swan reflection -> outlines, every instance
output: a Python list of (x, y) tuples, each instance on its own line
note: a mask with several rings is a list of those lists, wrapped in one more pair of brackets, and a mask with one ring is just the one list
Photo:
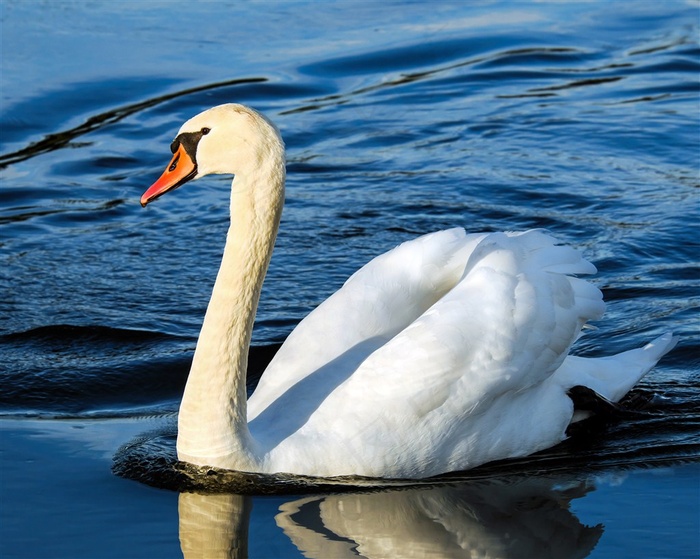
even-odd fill
[(191, 493), (181, 493), (179, 497), (179, 528), (181, 548), (185, 559), (242, 559), (248, 556), (248, 529), (252, 504), (250, 497), (232, 494), (222, 494), (206, 495)]
[[(594, 487), (589, 481), (563, 482), (545, 478), (529, 478), (514, 480), (491, 480), (435, 487), (419, 487), (370, 492), (322, 495), (293, 499), (281, 505), (275, 519), (278, 525), (305, 557), (322, 559), (351, 557), (384, 558), (388, 557), (417, 558), (472, 557), (533, 558), (582, 558), (588, 556), (603, 532), (602, 526), (587, 527), (569, 509), (570, 500), (584, 495)], [(182, 493), (179, 506), (181, 547), (185, 558), (242, 558), (247, 556), (248, 526), (252, 500), (248, 497), (233, 495), (203, 495)]]

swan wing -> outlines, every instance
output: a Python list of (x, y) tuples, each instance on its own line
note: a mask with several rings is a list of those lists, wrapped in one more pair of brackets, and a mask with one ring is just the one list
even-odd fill
[[(595, 272), (595, 268), (572, 248), (560, 245), (546, 233), (535, 231), (468, 235), (461, 231), (441, 232), (398, 247), (359, 271), (337, 294), (309, 316), (320, 322), (300, 325), (301, 334), (310, 338), (291, 338), (292, 343), (265, 374), (287, 372), (283, 382), (292, 379), (288, 369), (281, 369), (283, 359), (299, 356), (291, 365), (304, 364), (295, 372), (296, 382), (280, 394), (264, 385), (270, 403), (258, 419), (265, 428), (251, 431), (273, 450), (278, 462), (301, 461), (317, 470), (363, 472), (367, 475), (417, 477), (475, 465), (495, 459), (528, 454), (560, 441), (574, 410), (561, 385), (550, 382), (586, 322), (601, 316), (605, 309), (599, 289), (573, 275)], [(314, 457), (314, 448), (324, 448), (324, 454)]]
[(571, 247), (558, 245), (553, 238), (540, 231), (521, 233), (493, 233), (481, 238), (475, 247), (469, 247), (461, 278), (454, 286), (419, 317), (366, 359), (348, 382), (346, 397), (354, 390), (361, 390), (366, 400), (372, 392), (379, 399), (401, 400), (402, 396), (421, 402), (421, 408), (434, 409), (451, 397), (459, 386), (459, 405), (468, 409), (488, 405), (491, 400), (503, 393), (523, 391), (544, 381), (561, 365), (586, 322), (601, 317), (605, 309), (601, 292), (591, 284), (572, 275), (591, 273), (596, 269)]
[(465, 252), (476, 245), (485, 235), (467, 235), (463, 229), (457, 228), (426, 235), (404, 243), (372, 260), (350, 277), (342, 287), (313, 311), (294, 329), (267, 368), (248, 403), (248, 417), (251, 421), (276, 400), (313, 374), (315, 387), (330, 391), (352, 374), (366, 358), (402, 331), (455, 286), (464, 271)]
[[(462, 275), (453, 288), (404, 329), (367, 357), (347, 380), (326, 399), (306, 426), (309, 432), (320, 431), (330, 438), (347, 440), (349, 434), (366, 449), (374, 444), (376, 451), (368, 453), (378, 462), (371, 467), (413, 477), (474, 465), (495, 459), (528, 454), (560, 441), (574, 409), (561, 386), (550, 380), (564, 360), (586, 321), (600, 317), (605, 309), (599, 289), (571, 274), (591, 273), (596, 269), (571, 247), (561, 246), (540, 230), (521, 233), (493, 233), (479, 239), (475, 246), (465, 247)], [(401, 463), (403, 456), (411, 457), (405, 465)], [(386, 444), (396, 448), (386, 453)]]

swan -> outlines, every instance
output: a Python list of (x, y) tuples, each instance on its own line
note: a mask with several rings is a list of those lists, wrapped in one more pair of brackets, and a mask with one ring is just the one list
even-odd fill
[(594, 273), (596, 268), (571, 247), (563, 246), (543, 230), (470, 234), (459, 228), (440, 231), (408, 241), (369, 262), (295, 328), (264, 372), (254, 393), (247, 399), (245, 380), (249, 345), (261, 288), (276, 238), (284, 200), (285, 178), (284, 144), (276, 127), (265, 116), (241, 104), (225, 104), (206, 110), (184, 123), (171, 145), (172, 160), (160, 178), (141, 197), (142, 206), (189, 181), (211, 174), (233, 174), (230, 201), (231, 219), (221, 263), (202, 326), (179, 411), (177, 446), (178, 459), (195, 465), (266, 474), (285, 473), (319, 477), (356, 476), (417, 479), (471, 468), (498, 459), (525, 456), (564, 441), (568, 426), (578, 418), (569, 390), (583, 386), (598, 398), (616, 402), (676, 343), (675, 337), (666, 333), (642, 348), (603, 358), (585, 358), (567, 354), (587, 321), (600, 318), (604, 310), (601, 291), (577, 275)]

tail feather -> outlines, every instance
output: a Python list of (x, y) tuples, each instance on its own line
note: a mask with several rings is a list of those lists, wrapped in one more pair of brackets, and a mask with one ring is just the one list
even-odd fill
[(575, 356), (568, 356), (555, 374), (554, 377), (566, 391), (578, 385), (588, 387), (612, 402), (617, 402), (667, 353), (676, 345), (678, 338), (670, 333), (666, 333), (641, 348), (626, 351), (616, 355), (597, 358), (587, 358)]

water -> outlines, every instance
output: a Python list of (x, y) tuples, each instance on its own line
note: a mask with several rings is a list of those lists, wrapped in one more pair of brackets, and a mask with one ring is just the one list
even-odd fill
[[(511, 557), (696, 557), (700, 555), (699, 416), (700, 379), (698, 197), (700, 178), (699, 2), (507, 3), (206, 2), (22, 2), (2, 2), (2, 179), (0, 220), (1, 482), (0, 554), (4, 557), (169, 557), (226, 556), (230, 547), (251, 557), (406, 556), (465, 556), (465, 549)], [(221, 253), (228, 220), (228, 178), (212, 177), (189, 185), (144, 211), (137, 201), (169, 160), (168, 144), (183, 121), (204, 108), (230, 100), (250, 104), (277, 122), (288, 146), (288, 195), (281, 229), (256, 322), (254, 352), (261, 364), (304, 315), (369, 258), (421, 233), (461, 224), (471, 231), (544, 227), (583, 250), (600, 270), (596, 280), (610, 305), (604, 320), (577, 345), (580, 354), (603, 354), (636, 347), (668, 329), (680, 334), (682, 342), (641, 384), (642, 393), (655, 396), (642, 417), (628, 418), (595, 434), (592, 443), (561, 447), (539, 457), (464, 474), (437, 485), (343, 493), (300, 488), (290, 496), (198, 495), (154, 488), (112, 474), (112, 464), (131, 449), (170, 461), (175, 413)]]

